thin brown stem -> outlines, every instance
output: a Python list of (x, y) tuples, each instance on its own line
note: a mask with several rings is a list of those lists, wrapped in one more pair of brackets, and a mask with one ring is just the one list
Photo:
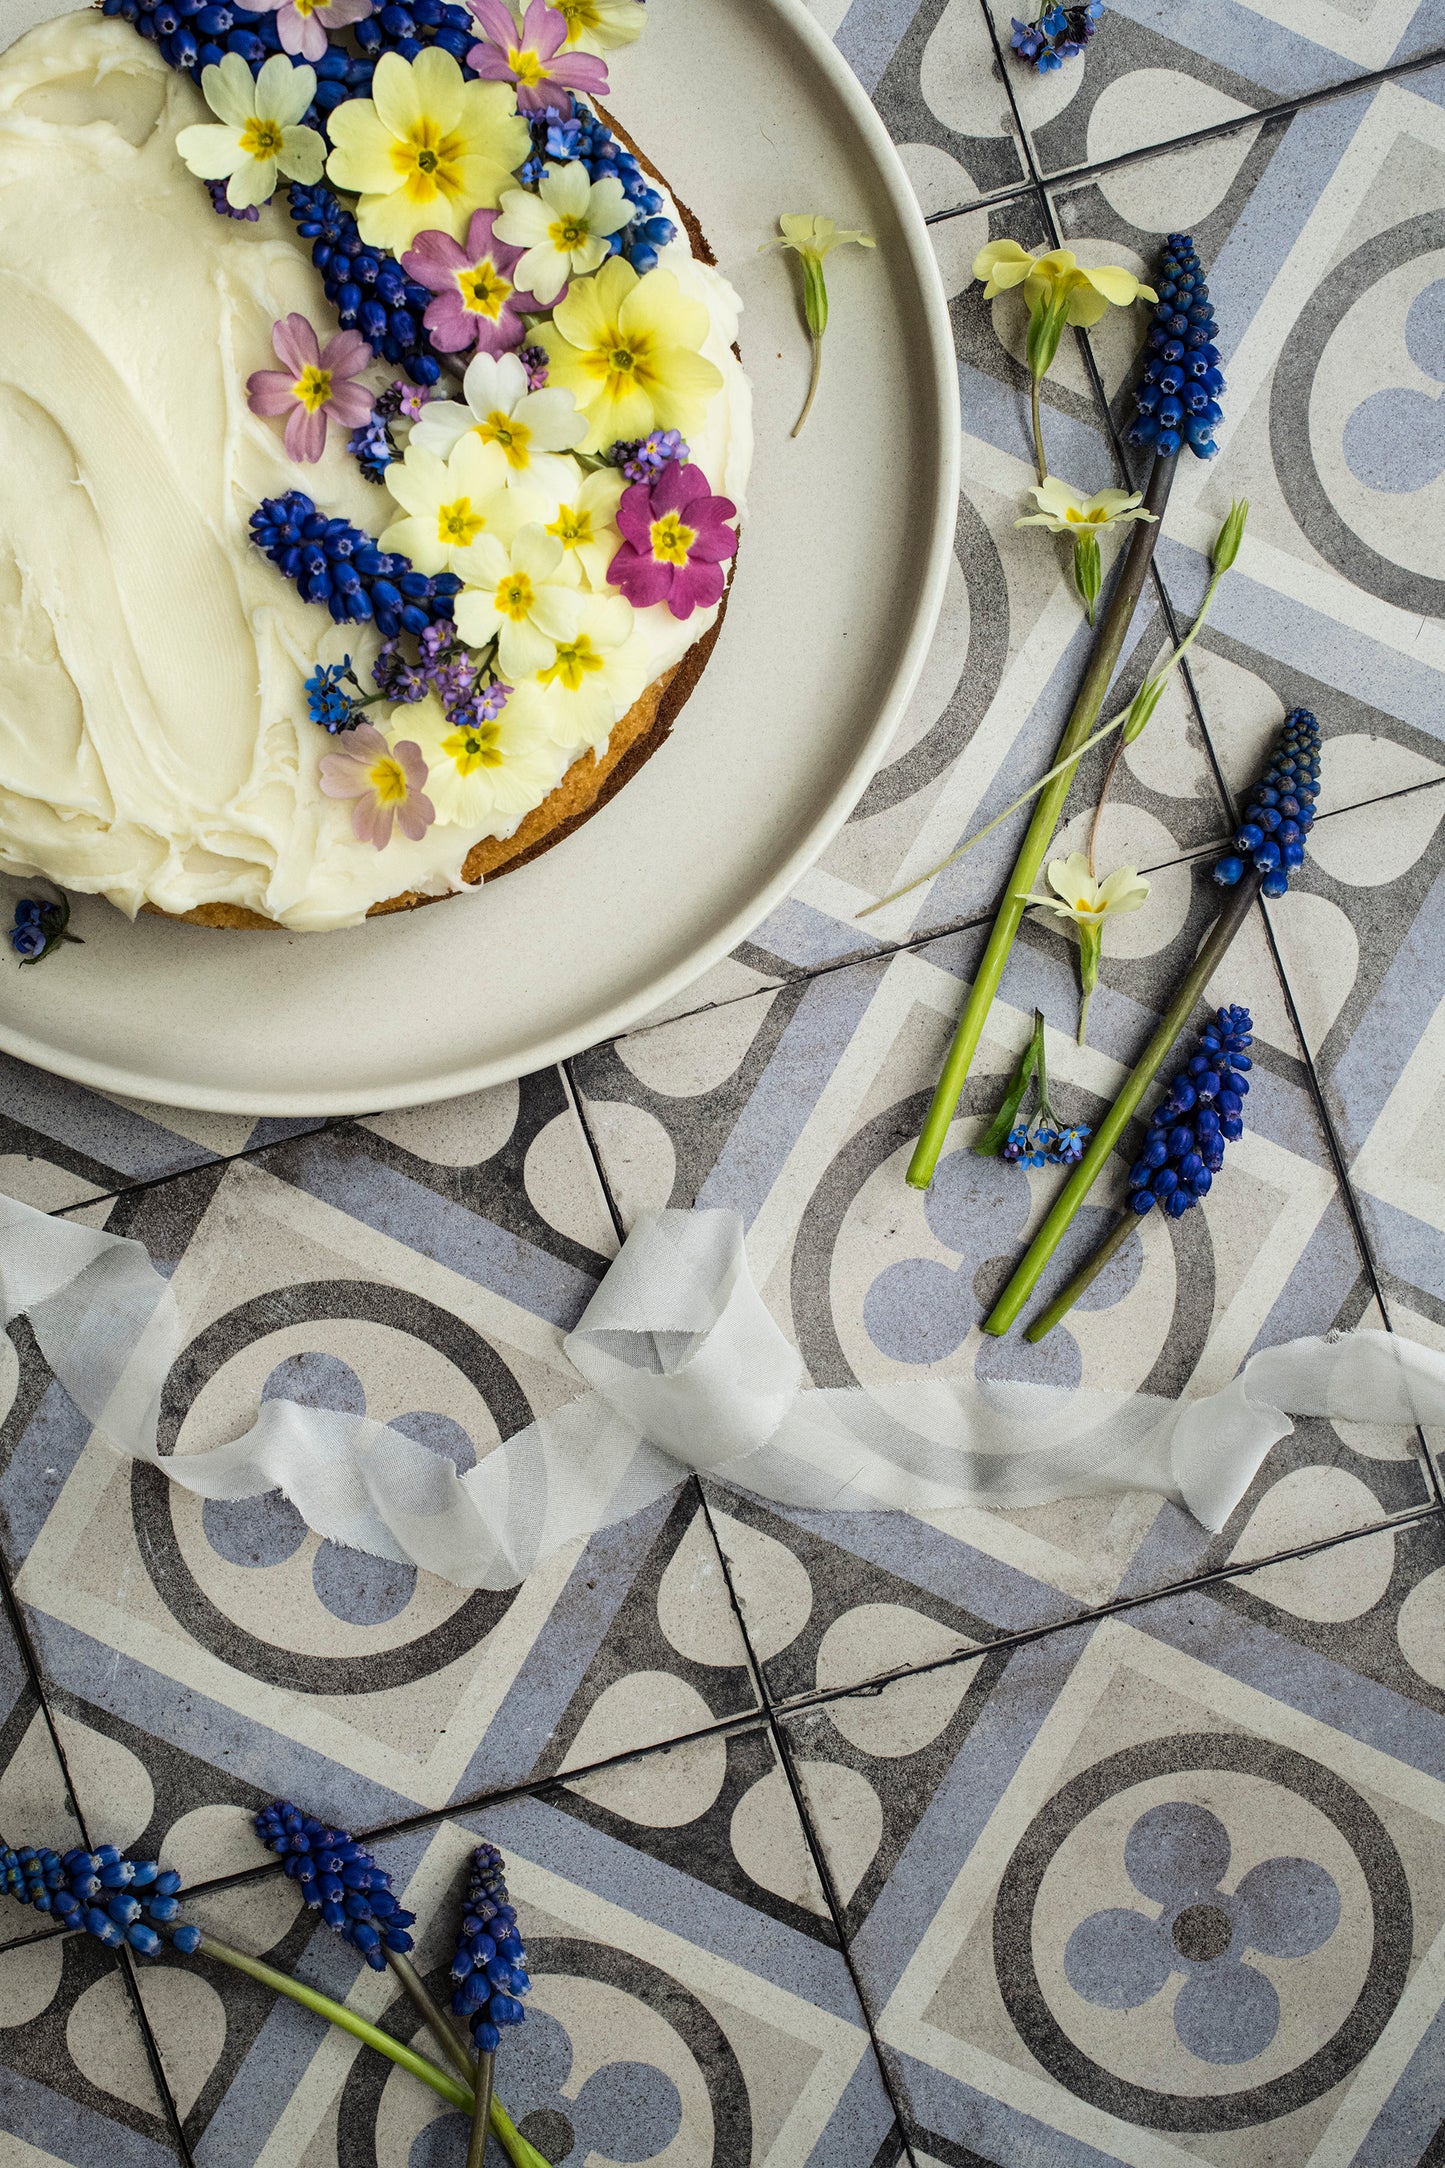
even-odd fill
[(488, 2128), (489, 2112), (493, 2086), (494, 2053), (483, 2052), (479, 2058), (475, 2082), (475, 2103), (465, 2168), (483, 2168)]
[(1048, 469), (1043, 445), (1040, 398), (1041, 383), (1039, 377), (1031, 376), (1031, 420), (1038, 480), (1041, 485), (1048, 479)]
[(386, 1953), (388, 1965), (448, 2059), (469, 2086), (473, 2083), (475, 2073), (472, 2059), (453, 2025), (407, 1957), (389, 1950)]
[(1119, 760), (1124, 749), (1124, 741), (1121, 737), (1114, 747), (1106, 770), (1092, 818), (1089, 834), (1088, 849), (1089, 872), (1092, 878), (1097, 878), (1095, 860), (1096, 847), (1101, 816)]

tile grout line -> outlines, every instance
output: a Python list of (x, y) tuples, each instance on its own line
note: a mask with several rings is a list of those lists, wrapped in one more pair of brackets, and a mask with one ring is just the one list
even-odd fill
[(569, 1059), (558, 1064), (558, 1072), (562, 1079), (564, 1092), (572, 1105), (591, 1159), (619, 1245), (626, 1241), (627, 1230), (605, 1169), (600, 1150), (585, 1110), (584, 1096), (571, 1072), (571, 1063)]
[(353, 1124), (356, 1117), (333, 1117), (325, 1120), (314, 1129), (298, 1132), (294, 1137), (274, 1138), (230, 1154), (217, 1154), (189, 1166), (134, 1182), (89, 1198), (80, 1199), (70, 1206), (52, 1208), (46, 1216), (60, 1218), (148, 1193), (180, 1180), (218, 1170), (223, 1171), (241, 1162), (255, 1159), (299, 1141), (304, 1137), (337, 1132)]

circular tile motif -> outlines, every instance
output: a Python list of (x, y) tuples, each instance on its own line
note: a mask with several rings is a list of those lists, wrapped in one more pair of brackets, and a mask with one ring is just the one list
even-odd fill
[(1295, 2111), (1334, 2086), (1368, 2054), (1400, 2000), (1410, 1961), (1413, 1916), (1404, 1870), (1388, 1833), (1367, 1801), (1333, 1773), (1299, 1753), (1246, 1736), (1201, 1733), (1154, 1741), (1116, 1753), (1071, 1780), (1040, 1810), (1011, 1859), (996, 1899), (992, 1943), (1000, 1993), (1022, 2040), (1047, 2071), (1076, 2095), (1147, 2128), (1199, 2132), (1244, 2128)]

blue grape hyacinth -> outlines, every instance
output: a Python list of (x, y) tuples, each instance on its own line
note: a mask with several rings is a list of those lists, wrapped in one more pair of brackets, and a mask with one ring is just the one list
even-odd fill
[(1201, 1033), (1199, 1050), (1175, 1076), (1151, 1119), (1143, 1151), (1128, 1175), (1128, 1207), (1141, 1217), (1159, 1203), (1171, 1218), (1178, 1218), (1210, 1190), (1213, 1176), (1222, 1166), (1225, 1144), (1243, 1134), (1243, 1102), (1248, 1092), (1253, 1020), (1245, 1007), (1221, 1007)]
[(416, 1915), (402, 1908), (390, 1889), (390, 1876), (347, 1831), (332, 1828), (285, 1801), (277, 1801), (255, 1815), (255, 1827), (261, 1842), (283, 1858), (285, 1873), (299, 1885), (306, 1907), (320, 1912), (324, 1923), (338, 1930), (374, 1970), (385, 1970), (387, 1950), (403, 1956), (414, 1947), (409, 1931)]
[(495, 2052), (503, 2028), (523, 2022), (526, 2014), (520, 2000), (530, 1991), (531, 1981), (525, 1969), (525, 1954), (504, 1877), (505, 1860), (495, 1846), (484, 1842), (475, 1848), (451, 1972), (456, 1987), (452, 2002), (453, 2015), (467, 2018), (478, 2053)]
[(1213, 869), (1214, 880), (1224, 886), (1236, 885), (1249, 865), (1262, 874), (1262, 893), (1275, 899), (1286, 893), (1291, 872), (1303, 862), (1305, 838), (1314, 821), (1319, 785), (1321, 742), (1317, 720), (1311, 711), (1297, 707), (1287, 715), (1268, 768), (1251, 790), (1231, 851), (1217, 861)]
[(307, 494), (293, 490), (281, 498), (264, 500), (250, 518), (251, 539), (297, 587), (304, 601), (326, 604), (336, 622), (373, 621), (386, 639), (404, 630), (419, 635), (435, 620), (452, 617), (452, 600), (463, 584), (451, 573), (430, 577), (416, 572), (404, 555), (381, 551), (374, 539), (342, 518), (326, 518)]
[(536, 185), (549, 163), (582, 162), (592, 182), (610, 177), (618, 180), (634, 213), (628, 224), (609, 238), (610, 253), (623, 255), (640, 276), (657, 267), (659, 250), (675, 239), (677, 228), (663, 214), (664, 198), (634, 156), (623, 147), (601, 119), (580, 100), (573, 99), (570, 119), (551, 106), (531, 118), (533, 152), (520, 171), (524, 184)]
[(165, 1937), (185, 1954), (193, 1953), (202, 1941), (200, 1928), (179, 1919), (180, 1874), (149, 1861), (126, 1859), (114, 1845), (102, 1844), (93, 1853), (77, 1847), (60, 1856), (47, 1848), (12, 1847), (0, 1840), (0, 1887), (4, 1893), (55, 1918), (63, 1927), (83, 1931), (110, 1949), (127, 1946), (143, 1957), (158, 1955)]
[(375, 355), (404, 370), (414, 383), (431, 387), (441, 376), (441, 363), (430, 342), (422, 319), (433, 298), (429, 290), (407, 276), (400, 263), (386, 252), (363, 244), (355, 218), (325, 183), (289, 186), (288, 210), (300, 236), (311, 243), (311, 255), (342, 329), (356, 329), (371, 343)]
[(1036, 21), (1025, 23), (1016, 18), (1011, 19), (1010, 45), (1020, 58), (1033, 64), (1040, 73), (1048, 73), (1061, 67), (1065, 61), (1079, 56), (1096, 31), (1105, 13), (1104, 0), (1081, 0), (1081, 4), (1066, 7), (1058, 4), (1048, 6)]
[(1126, 436), (1130, 445), (1151, 447), (1161, 458), (1175, 455), (1185, 443), (1196, 456), (1209, 459), (1218, 452), (1211, 433), (1223, 418), (1219, 397), (1227, 386), (1214, 338), (1217, 327), (1207, 285), (1190, 235), (1169, 234), (1157, 281), (1158, 300), (1147, 340), (1148, 359), (1135, 395), (1136, 417)]

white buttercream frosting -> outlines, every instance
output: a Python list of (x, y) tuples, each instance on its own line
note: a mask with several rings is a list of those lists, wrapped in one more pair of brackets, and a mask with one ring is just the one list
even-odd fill
[[(126, 24), (84, 11), (33, 30), (0, 59), (0, 633), (0, 865), (107, 898), (132, 915), (148, 902), (175, 914), (212, 901), (245, 906), (301, 930), (353, 925), (377, 902), (410, 888), (437, 895), (457, 888), (467, 851), (493, 829), (440, 826), (377, 852), (354, 839), (347, 806), (320, 794), (318, 764), (335, 743), (307, 717), (303, 681), (318, 662), (351, 654), (365, 682), (376, 635), (308, 604), (248, 540), (248, 518), (260, 500), (302, 487), (324, 509), (377, 533), (393, 510), (384, 492), (365, 483), (336, 427), (320, 464), (297, 470), (285, 457), (279, 425), (253, 416), (245, 404), (246, 377), (273, 364), (271, 325), (295, 309), (324, 331), (332, 319), (321, 283), (278, 200), (253, 225), (221, 218), (174, 150), (179, 129), (208, 115), (197, 90)], [(732, 352), (740, 305), (730, 286), (677, 241), (662, 259), (709, 310), (707, 353), (724, 377), (691, 450), (714, 488), (742, 504), (752, 450), (750, 387)], [(711, 627), (714, 611), (679, 622), (661, 605), (636, 614), (655, 680)]]

